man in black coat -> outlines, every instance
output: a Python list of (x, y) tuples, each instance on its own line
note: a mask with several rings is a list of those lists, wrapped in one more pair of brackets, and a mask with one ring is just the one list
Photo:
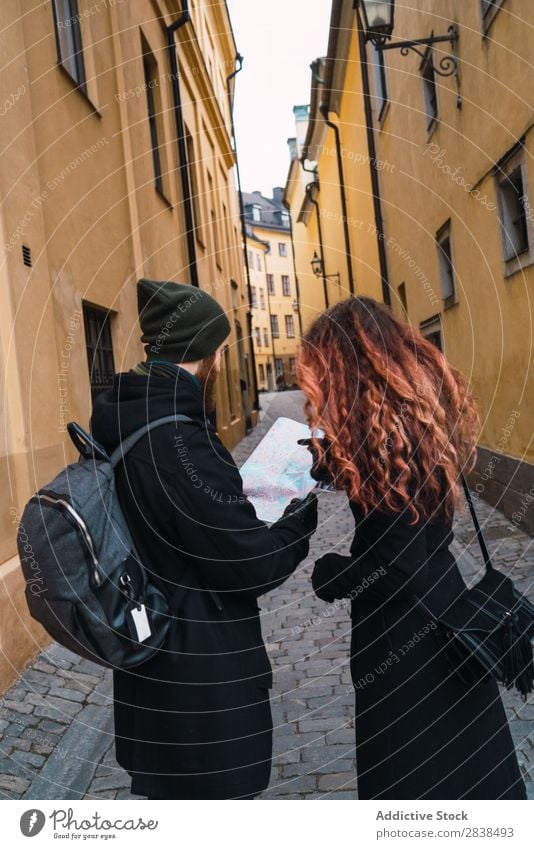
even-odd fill
[(90, 425), (94, 437), (110, 451), (137, 428), (160, 417), (182, 413), (192, 420), (157, 427), (139, 441), (116, 470), (118, 496), (140, 556), (169, 599), (174, 616), (165, 646), (140, 667), (113, 671), (116, 759), (132, 775), (132, 793), (153, 798), (198, 799), (252, 798), (268, 786), (272, 752), (272, 723), (269, 694), (273, 676), (261, 633), (257, 598), (285, 581), (308, 554), (309, 538), (318, 523), (316, 495), (289, 503), (281, 519), (269, 527), (259, 519), (243, 491), (240, 473), (212, 425), (214, 388), (223, 343), (231, 329), (221, 306), (208, 293), (190, 286), (142, 279), (138, 284), (138, 304), (147, 360), (126, 373), (115, 375), (113, 388), (97, 397)]

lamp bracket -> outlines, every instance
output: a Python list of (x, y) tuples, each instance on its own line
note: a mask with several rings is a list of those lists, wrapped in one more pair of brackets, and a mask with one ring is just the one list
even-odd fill
[(455, 76), (457, 85), (458, 95), (457, 102), (458, 108), (461, 108), (460, 84), (459, 75), (459, 62), (457, 48), (459, 36), (458, 27), (454, 24), (448, 28), (448, 35), (436, 36), (419, 39), (386, 43), (386, 38), (371, 38), (376, 49), (381, 51), (399, 49), (402, 56), (407, 56), (410, 51), (415, 53), (424, 61), (428, 60), (428, 52), (421, 49), (439, 43), (450, 42), (452, 49), (452, 55), (442, 56), (437, 65), (432, 61), (431, 66), (435, 74), (442, 77)]

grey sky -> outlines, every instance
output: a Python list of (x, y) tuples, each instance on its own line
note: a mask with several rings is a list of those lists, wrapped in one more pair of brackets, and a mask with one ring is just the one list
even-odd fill
[(260, 190), (269, 196), (273, 186), (284, 185), (289, 165), (287, 138), (294, 135), (293, 105), (309, 102), (310, 82), (310, 61), (326, 53), (331, 4), (331, 0), (227, 0), (238, 49), (244, 58), (243, 70), (236, 77), (235, 123), (243, 191)]

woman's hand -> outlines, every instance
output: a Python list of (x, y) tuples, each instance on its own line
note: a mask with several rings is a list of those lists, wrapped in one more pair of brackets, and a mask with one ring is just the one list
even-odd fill
[[(329, 471), (326, 466), (318, 464), (318, 453), (311, 439), (297, 439), (298, 444), (306, 446), (312, 457), (312, 465), (310, 470), (310, 474), (313, 479), (321, 483), (332, 485), (333, 481)], [(325, 451), (328, 450), (329, 443), (326, 437), (318, 440)]]
[(353, 561), (350, 557), (339, 555), (335, 553), (329, 553), (316, 561), (312, 575), (312, 584), (314, 591), (318, 598), (328, 603), (332, 603), (336, 599), (340, 599), (349, 595), (351, 588), (347, 586), (347, 580), (343, 581), (343, 574), (348, 568)]

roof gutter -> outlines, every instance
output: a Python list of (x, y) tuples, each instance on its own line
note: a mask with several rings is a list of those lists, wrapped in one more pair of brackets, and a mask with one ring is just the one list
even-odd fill
[(254, 407), (255, 411), (260, 411), (259, 395), (253, 339), (252, 314), (252, 296), (250, 276), (250, 269), (248, 259), (246, 223), (238, 155), (237, 150), (233, 109), (234, 105), (231, 88), (231, 81), (243, 68), (243, 58), (238, 52), (235, 57), (236, 67), (226, 78), (226, 82), (231, 124), (231, 132), (234, 151), (237, 182), (241, 230), (244, 252), (244, 259), (246, 275), (248, 308), (247, 313), (247, 328), (251, 358), (254, 400)]

